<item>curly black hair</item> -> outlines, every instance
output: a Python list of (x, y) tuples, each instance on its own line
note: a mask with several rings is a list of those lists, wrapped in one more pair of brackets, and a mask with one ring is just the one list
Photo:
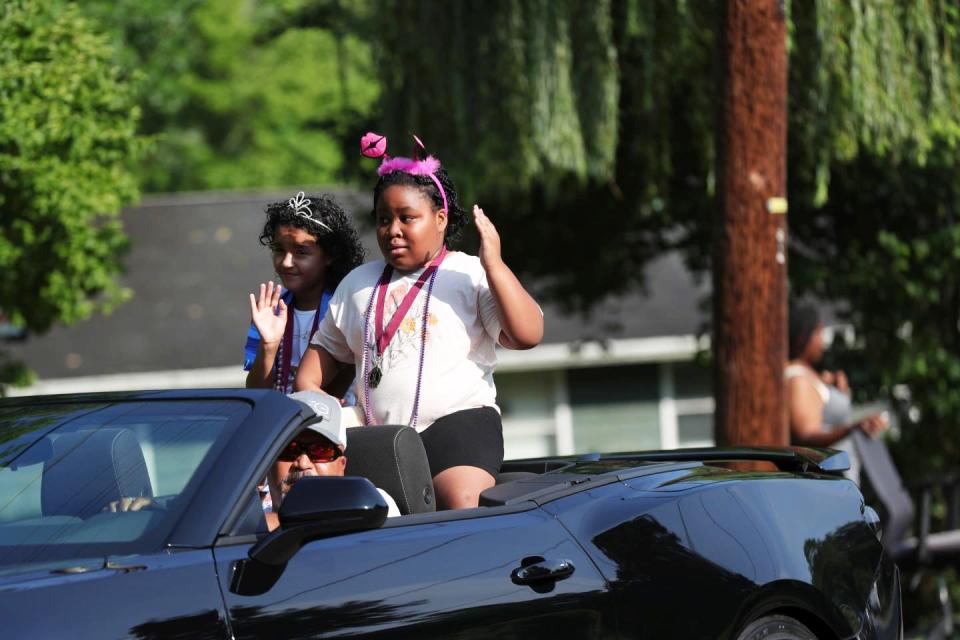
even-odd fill
[[(443, 208), (443, 198), (434, 182), (428, 175), (415, 175), (397, 170), (380, 177), (374, 189), (372, 216), (376, 219), (376, 207), (382, 193), (389, 186), (400, 185), (416, 187), (432, 201), (434, 212)], [(447, 198), (447, 216), (448, 220), (445, 235), (445, 241), (448, 245), (460, 239), (463, 229), (468, 221), (467, 213), (461, 206), (456, 188), (451, 178), (445, 169), (441, 167), (434, 174), (442, 186)]]
[(310, 195), (306, 198), (310, 203), (306, 207), (314, 219), (322, 221), (329, 229), (325, 228), (297, 212), (288, 201), (270, 203), (266, 208), (266, 221), (259, 239), (263, 246), (272, 247), (275, 242), (276, 230), (281, 226), (289, 226), (302, 229), (315, 236), (317, 244), (333, 259), (326, 272), (324, 285), (325, 289), (332, 292), (349, 272), (363, 262), (365, 254), (357, 231), (340, 205), (330, 197), (323, 195)]

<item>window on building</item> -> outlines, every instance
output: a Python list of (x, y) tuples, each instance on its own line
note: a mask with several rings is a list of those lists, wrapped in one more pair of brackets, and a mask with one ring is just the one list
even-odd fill
[(672, 363), (675, 395), (675, 405), (677, 420), (677, 447), (690, 447), (713, 446), (715, 442), (713, 430), (713, 421), (714, 401), (712, 395), (712, 374), (708, 364), (696, 361)]
[(555, 400), (557, 393), (556, 384), (563, 384), (562, 372), (550, 372), (538, 371), (497, 373), (495, 377), (497, 388), (497, 403), (501, 410), (504, 432), (505, 459), (515, 459), (556, 455)]
[(574, 446), (576, 452), (608, 452), (653, 449), (660, 448), (659, 411), (659, 387), (657, 366), (644, 364), (576, 369), (567, 372), (568, 390), (572, 415)]
[(713, 413), (708, 413), (678, 415), (678, 446), (683, 447), (705, 447), (714, 445), (713, 422)]

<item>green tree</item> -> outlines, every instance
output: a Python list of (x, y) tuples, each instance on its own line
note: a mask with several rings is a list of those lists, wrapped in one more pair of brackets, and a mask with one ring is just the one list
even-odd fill
[[(127, 296), (114, 280), (122, 269), (120, 260), (126, 241), (116, 216), (122, 205), (137, 197), (137, 184), (130, 165), (143, 146), (136, 133), (138, 112), (128, 80), (112, 62), (112, 48), (75, 6), (49, 0), (10, 0), (0, 10), (0, 306), (13, 322), (35, 332), (44, 332), (55, 322), (72, 323), (99, 311), (108, 311)], [(24, 366), (4, 360), (0, 375), (0, 383), (25, 381), (29, 374)]]
[(367, 2), (345, 3), (310, 0), (290, 0), (272, 3), (238, 3), (234, 0), (90, 0), (83, 9), (108, 29), (118, 47), (118, 64), (140, 72), (139, 99), (144, 108), (141, 131), (156, 138), (152, 154), (142, 166), (142, 187), (149, 191), (249, 188), (331, 183), (354, 172), (357, 141), (379, 95), (372, 58), (372, 45), (362, 30), (372, 6)]
[[(429, 2), (393, 0), (378, 14), (379, 58), (387, 135), (418, 131), (473, 196), (484, 201), (506, 230), (548, 240), (508, 256), (524, 271), (548, 283), (545, 292), (574, 308), (586, 310), (603, 297), (642, 286), (645, 262), (667, 246), (683, 249), (695, 269), (710, 268), (710, 215), (714, 202), (717, 89), (717, 33), (721, 3), (666, 0), (516, 0)], [(816, 1), (787, 3), (790, 14), (790, 200), (822, 205), (828, 197), (832, 165), (866, 153), (924, 163), (940, 121), (955, 122), (960, 70), (951, 60), (958, 41), (956, 7), (948, 0), (915, 3)], [(422, 34), (432, 34), (426, 46)]]
[(383, 34), (378, 61), (384, 93), (384, 131), (398, 144), (403, 133), (415, 130), (450, 169), (467, 196), (482, 201), (505, 236), (547, 238), (536, 248), (506, 241), (509, 262), (541, 283), (539, 292), (572, 309), (586, 310), (607, 296), (643, 287), (643, 265), (672, 242), (694, 243), (689, 233), (667, 239), (662, 228), (686, 219), (706, 218), (712, 192), (713, 56), (718, 3), (682, 3), (660, 0), (632, 2), (573, 0), (534, 0), (436, 3), (393, 0), (381, 13), (377, 32)]

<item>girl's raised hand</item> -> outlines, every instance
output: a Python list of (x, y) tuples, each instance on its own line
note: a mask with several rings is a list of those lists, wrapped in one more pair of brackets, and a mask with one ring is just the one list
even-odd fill
[(281, 298), (282, 286), (273, 282), (260, 284), (258, 297), (251, 293), (250, 300), (252, 321), (260, 333), (261, 341), (265, 344), (279, 343), (283, 336), (287, 317), (287, 307)]
[(499, 235), (494, 225), (478, 205), (474, 205), (473, 210), (474, 220), (479, 234), (480, 240), (479, 256), (481, 264), (485, 271), (489, 272), (491, 268), (497, 266), (502, 263), (501, 248), (501, 244)]
[(543, 313), (533, 298), (526, 291), (516, 276), (504, 262), (501, 253), (501, 240), (496, 228), (479, 206), (475, 205), (473, 209), (474, 219), (480, 238), (479, 258), (487, 278), (490, 291), (496, 304), (500, 330), (499, 344), (512, 349), (529, 349), (539, 344), (543, 336)]

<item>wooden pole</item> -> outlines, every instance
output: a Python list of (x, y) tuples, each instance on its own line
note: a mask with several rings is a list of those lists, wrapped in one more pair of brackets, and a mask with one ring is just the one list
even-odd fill
[(715, 220), (713, 283), (713, 336), (715, 412), (715, 434), (718, 445), (788, 445), (783, 372), (786, 359), (786, 186), (787, 80), (786, 29), (783, 0), (726, 0), (721, 29), (722, 110), (718, 130), (718, 154), (719, 204)]

